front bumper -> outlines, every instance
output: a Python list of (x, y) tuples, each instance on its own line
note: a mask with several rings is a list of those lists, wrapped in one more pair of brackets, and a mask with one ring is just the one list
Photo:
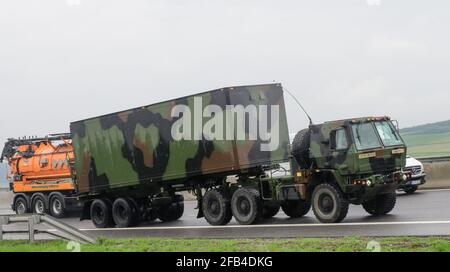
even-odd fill
[(417, 186), (422, 185), (426, 183), (426, 174), (420, 174), (422, 175), (415, 176), (410, 178), (406, 180), (401, 183), (399, 188), (401, 189), (406, 187)]
[(377, 174), (358, 180), (353, 180), (346, 186), (346, 190), (349, 194), (354, 196), (357, 200), (362, 200), (371, 198), (377, 195), (389, 193), (394, 192), (404, 181), (404, 174), (401, 170), (387, 175)]

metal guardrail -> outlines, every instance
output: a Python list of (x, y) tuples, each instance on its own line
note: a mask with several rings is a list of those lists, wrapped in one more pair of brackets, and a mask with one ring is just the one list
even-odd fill
[[(75, 241), (86, 244), (86, 243), (93, 244), (97, 243), (96, 239), (93, 238), (81, 231), (67, 224), (57, 220), (52, 217), (47, 215), (34, 214), (30, 214), (26, 215), (8, 215), (0, 216), (0, 241), (3, 240), (3, 234), (28, 234), (28, 238), (31, 243), (35, 241), (35, 234), (47, 234), (57, 238), (60, 238), (68, 240)], [(13, 224), (14, 223), (27, 223), (28, 229), (26, 230), (4, 230), (5, 225)], [(56, 233), (55, 231), (45, 230), (40, 230), (36, 229), (36, 224), (44, 223), (54, 228), (63, 234)]]
[(450, 162), (450, 156), (441, 156), (439, 157), (431, 157), (415, 158), (418, 160), (423, 163), (427, 163), (442, 162)]

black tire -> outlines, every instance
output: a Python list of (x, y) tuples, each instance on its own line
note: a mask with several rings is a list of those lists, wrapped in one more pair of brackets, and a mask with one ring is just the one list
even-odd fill
[(416, 185), (412, 186), (404, 188), (404, 192), (407, 194), (412, 194), (416, 192), (418, 188), (418, 187), (419, 186)]
[(298, 164), (302, 169), (306, 169), (310, 168), (311, 164), (311, 161), (309, 157), (310, 141), (310, 130), (308, 129), (303, 129), (296, 134), (292, 143), (292, 148), (293, 154)]
[(182, 196), (175, 196), (174, 198), (174, 202), (168, 205), (161, 207), (160, 206), (157, 210), (157, 218), (164, 222), (168, 222), (178, 220), (183, 215), (184, 211), (184, 205)]
[(396, 194), (394, 191), (393, 193), (385, 194), (376, 196), (374, 199), (367, 201), (363, 202), (362, 205), (365, 210), (370, 214), (375, 216), (384, 215), (392, 211), (395, 206), (396, 202)]
[(227, 189), (223, 188), (208, 190), (203, 197), (202, 206), (203, 214), (207, 222), (211, 225), (225, 225), (229, 223), (232, 218), (232, 214), (230, 202), (230, 197)]
[(134, 205), (130, 200), (123, 198), (119, 198), (114, 201), (112, 208), (112, 216), (116, 227), (121, 228), (133, 227), (136, 222), (137, 211), (135, 206)]
[(261, 200), (259, 192), (255, 189), (251, 188), (238, 188), (234, 193), (231, 200), (231, 207), (233, 215), (237, 222), (242, 225), (249, 225), (254, 223), (262, 218), (263, 212), (263, 204)]
[(31, 207), (32, 213), (41, 214), (46, 214), (48, 211), (47, 206), (48, 208), (48, 201), (47, 197), (43, 194), (39, 193), (37, 193), (32, 196), (32, 203)]
[(281, 206), (284, 213), (288, 216), (292, 218), (297, 218), (301, 217), (305, 215), (310, 211), (311, 207), (311, 202), (307, 200), (301, 201), (303, 200), (291, 200), (289, 201), (285, 201)]
[(20, 197), (16, 197), (14, 201), (14, 210), (18, 215), (25, 214), (30, 212), (29, 205), (29, 204), (26, 198), (22, 196), (18, 196)]
[(64, 218), (66, 214), (66, 208), (64, 198), (62, 195), (58, 194), (55, 194), (51, 196), (49, 202), (49, 210), (51, 215), (56, 218)]
[(325, 223), (334, 223), (341, 222), (346, 216), (348, 212), (349, 205), (348, 201), (337, 185), (327, 183), (323, 183), (315, 186), (311, 199), (313, 211), (316, 217), (320, 222)]
[(106, 228), (110, 227), (114, 225), (114, 223), (112, 215), (112, 205), (110, 201), (106, 199), (95, 199), (92, 203), (90, 209), (90, 213), (91, 219), (96, 228)]
[(263, 218), (267, 219), (270, 218), (271, 218), (278, 214), (278, 213), (280, 209), (280, 205), (278, 204), (268, 204), (263, 206)]
[(141, 204), (140, 206), (137, 200), (131, 197), (127, 198), (127, 199), (130, 203), (131, 204), (133, 209), (136, 211), (134, 214), (132, 225), (135, 226), (139, 225), (143, 220), (144, 222), (144, 212), (142, 208), (141, 210)]

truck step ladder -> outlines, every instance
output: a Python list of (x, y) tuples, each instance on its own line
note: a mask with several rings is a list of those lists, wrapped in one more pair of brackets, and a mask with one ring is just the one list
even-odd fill
[[(3, 234), (28, 234), (28, 239), (30, 243), (34, 243), (36, 234), (46, 234), (54, 237), (71, 241), (75, 241), (84, 244), (93, 244), (97, 243), (96, 239), (79, 230), (48, 215), (38, 214), (26, 214), (22, 215), (4, 215), (0, 216), (0, 241), (3, 240)], [(16, 224), (14, 223), (27, 223), (28, 229), (26, 230), (5, 230), (4, 225)], [(43, 224), (55, 229), (42, 230), (36, 229), (36, 225)]]

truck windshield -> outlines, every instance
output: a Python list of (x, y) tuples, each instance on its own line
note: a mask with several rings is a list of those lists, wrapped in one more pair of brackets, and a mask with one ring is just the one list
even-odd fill
[(400, 145), (403, 143), (398, 133), (391, 123), (386, 121), (382, 121), (380, 122), (376, 122), (375, 125), (379, 135), (384, 145), (388, 147), (391, 146), (395, 146)]
[(357, 149), (360, 150), (379, 148), (381, 147), (381, 143), (380, 143), (375, 130), (372, 124), (373, 123), (360, 123), (358, 124), (352, 125), (352, 129), (353, 135)]

